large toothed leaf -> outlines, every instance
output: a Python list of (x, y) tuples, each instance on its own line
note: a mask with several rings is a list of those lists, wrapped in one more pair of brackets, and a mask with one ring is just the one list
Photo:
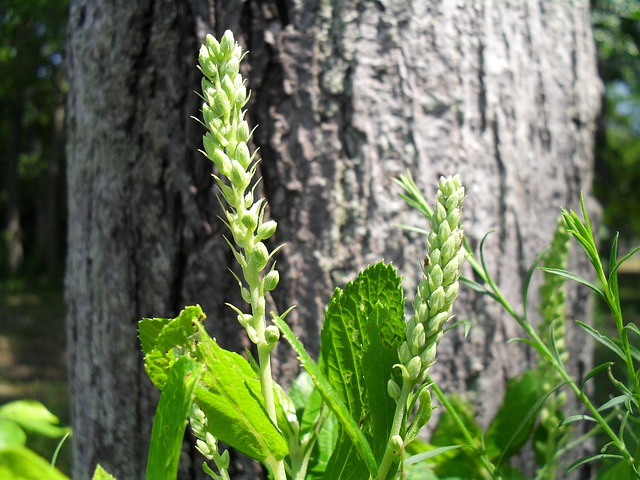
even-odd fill
[(283, 336), (290, 344), (296, 353), (302, 365), (311, 377), (318, 391), (327, 405), (335, 415), (340, 424), (343, 431), (347, 433), (353, 442), (357, 451), (362, 458), (371, 477), (376, 478), (378, 474), (377, 463), (367, 439), (359, 428), (357, 423), (351, 415), (347, 407), (341, 399), (318, 365), (310, 356), (304, 347), (291, 330), (282, 317), (275, 316), (273, 319), (274, 324), (279, 328)]
[[(384, 454), (396, 406), (394, 400), (387, 394), (387, 383), (392, 374), (393, 366), (398, 363), (397, 349), (402, 341), (405, 327), (404, 314), (404, 298), (400, 279), (394, 267), (381, 262), (368, 267), (342, 290), (337, 288), (328, 306), (321, 338), (322, 365), (327, 377), (360, 426), (372, 446), (375, 457), (379, 462)], [(325, 478), (368, 478), (368, 473), (349, 436), (343, 433), (340, 437), (336, 450), (327, 467)]]
[(223, 349), (214, 340), (207, 337), (205, 332), (201, 332), (201, 340), (197, 348), (197, 353), (206, 366), (206, 373), (202, 376), (203, 383), (196, 388), (196, 403), (205, 413), (209, 421), (209, 429), (214, 436), (253, 459), (269, 463), (283, 459), (288, 453), (288, 444), (276, 426), (269, 418), (264, 408), (259, 381), (247, 360), (241, 356)]

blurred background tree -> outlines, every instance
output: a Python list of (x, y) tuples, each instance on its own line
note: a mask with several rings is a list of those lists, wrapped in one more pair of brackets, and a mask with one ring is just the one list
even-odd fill
[(620, 231), (622, 239), (635, 244), (640, 238), (640, 3), (636, 0), (592, 0), (592, 16), (598, 55), (599, 72), (605, 85), (605, 90), (596, 146), (596, 173), (594, 183), (594, 192), (604, 207), (604, 222), (609, 232)]
[(63, 174), (64, 150), (64, 97), (65, 87), (63, 59), (68, 4), (67, 0), (4, 0), (0, 9), (0, 156), (3, 160), (3, 179), (0, 192), (0, 209), (4, 217), (3, 234), (4, 240), (0, 254), (2, 273), (14, 275), (20, 271), (51, 277), (58, 273), (63, 264), (64, 210), (63, 206), (64, 192)]

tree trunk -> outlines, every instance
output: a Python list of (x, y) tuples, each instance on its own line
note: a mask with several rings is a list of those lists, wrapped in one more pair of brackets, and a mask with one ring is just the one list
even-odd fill
[[(590, 192), (594, 122), (600, 90), (586, 2), (519, 2), (337, 1), (256, 1), (122, 2), (74, 0), (71, 5), (69, 46), (70, 76), (68, 152), (69, 232), (67, 279), (69, 355), (76, 478), (88, 478), (97, 461), (121, 478), (143, 478), (151, 418), (156, 396), (144, 373), (135, 327), (140, 316), (173, 316), (183, 305), (198, 301), (209, 315), (209, 327), (228, 349), (242, 347), (233, 313), (222, 304), (237, 299), (236, 285), (227, 270), (232, 258), (222, 236), (207, 161), (197, 153), (203, 129), (189, 117), (198, 114), (199, 73), (195, 68), (198, 45), (207, 29), (219, 35), (229, 27), (250, 51), (243, 69), (253, 91), (249, 121), (259, 127), (253, 140), (260, 149), (263, 191), (271, 206), (270, 215), (279, 222), (277, 241), (288, 245), (277, 257), (282, 275), (274, 302), (279, 310), (298, 305), (288, 318), (303, 341), (316, 351), (324, 309), (334, 287), (342, 285), (368, 264), (383, 258), (403, 272), (408, 299), (418, 280), (425, 239), (397, 229), (397, 223), (425, 223), (401, 201), (392, 178), (409, 169), (431, 199), (439, 175), (460, 173), (469, 193), (462, 222), (474, 247), (488, 230), (497, 229), (486, 249), (489, 267), (511, 301), (518, 303), (524, 272), (550, 238), (560, 206), (575, 207), (580, 189)], [(481, 422), (490, 420), (507, 379), (534, 361), (520, 345), (506, 345), (506, 340), (520, 334), (513, 321), (489, 301), (465, 290), (457, 310), (458, 317), (472, 320), (474, 327), (465, 341), (459, 331), (445, 335), (433, 373), (446, 388), (475, 392)], [(284, 344), (279, 347), (275, 364), (279, 377), (287, 381), (296, 375), (297, 363)], [(586, 318), (585, 292), (572, 289), (573, 316)], [(200, 466), (186, 460), (180, 478), (198, 478)], [(588, 364), (589, 348), (580, 348), (574, 364)]]

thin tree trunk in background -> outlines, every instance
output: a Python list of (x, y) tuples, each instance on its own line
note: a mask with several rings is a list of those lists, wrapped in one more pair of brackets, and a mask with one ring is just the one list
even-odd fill
[[(382, 258), (393, 262), (404, 275), (408, 299), (418, 281), (425, 240), (395, 227), (402, 222), (424, 226), (424, 221), (402, 203), (392, 178), (409, 169), (431, 199), (438, 176), (460, 173), (469, 193), (462, 222), (474, 247), (488, 230), (497, 229), (485, 249), (490, 269), (510, 300), (518, 303), (524, 272), (550, 238), (560, 206), (576, 207), (580, 190), (591, 190), (593, 131), (600, 90), (586, 2), (512, 2), (342, 1), (148, 1), (135, 4), (72, 0), (69, 37), (70, 82), (68, 136), (69, 238), (67, 268), (68, 331), (75, 460), (74, 478), (88, 478), (98, 461), (120, 478), (143, 478), (147, 443), (156, 394), (145, 374), (135, 330), (140, 316), (172, 316), (188, 303), (200, 303), (209, 315), (209, 327), (228, 349), (242, 348), (234, 316), (222, 303), (237, 300), (236, 285), (227, 270), (233, 258), (224, 242), (207, 161), (196, 152), (203, 130), (190, 116), (198, 114), (199, 73), (195, 68), (197, 52), (213, 9), (217, 36), (231, 28), (250, 53), (243, 68), (253, 92), (249, 113), (261, 159), (262, 188), (271, 206), (270, 215), (280, 223), (276, 241), (288, 244), (277, 257), (282, 275), (275, 302), (280, 311), (293, 304), (298, 306), (288, 318), (301, 340), (316, 351), (325, 305), (335, 286), (343, 285), (363, 267)], [(506, 340), (520, 334), (512, 321), (488, 300), (465, 290), (457, 309), (458, 318), (469, 318), (475, 325), (466, 341), (458, 331), (446, 334), (433, 372), (444, 388), (473, 392), (482, 423), (494, 414), (506, 380), (535, 360), (519, 345), (506, 345)], [(284, 344), (279, 347), (275, 364), (278, 375), (287, 382), (296, 375), (297, 363)], [(572, 316), (588, 318), (585, 292), (572, 287)], [(589, 364), (590, 349), (581, 340), (574, 354), (575, 369)], [(199, 460), (192, 464), (186, 454), (180, 478), (201, 478)]]

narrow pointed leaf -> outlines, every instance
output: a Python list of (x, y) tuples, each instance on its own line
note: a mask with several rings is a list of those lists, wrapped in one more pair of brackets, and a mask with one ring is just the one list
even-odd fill
[(615, 344), (612, 339), (602, 334), (594, 328), (580, 321), (575, 322), (597, 341), (611, 350), (623, 360), (625, 360), (625, 356), (623, 352), (619, 346)]
[(171, 480), (176, 479), (184, 434), (193, 402), (195, 386), (204, 368), (192, 359), (186, 356), (182, 356), (172, 366), (158, 404), (154, 418), (146, 472), (146, 479)]
[(586, 383), (586, 382), (602, 371), (607, 369), (611, 366), (615, 364), (615, 362), (613, 362), (609, 361), (601, 364), (595, 367), (590, 371), (586, 374), (581, 384), (581, 389)]
[(457, 448), (462, 448), (462, 445), (451, 445), (447, 446), (440, 447), (427, 451), (408, 457), (404, 462), (405, 466), (407, 466), (415, 464), (434, 457), (438, 455), (449, 451), (459, 449)]
[(545, 271), (545, 272), (561, 276), (574, 281), (580, 284), (589, 288), (601, 296), (606, 300), (606, 296), (604, 292), (596, 286), (587, 280), (580, 276), (566, 270), (546, 267), (541, 267), (541, 270)]

